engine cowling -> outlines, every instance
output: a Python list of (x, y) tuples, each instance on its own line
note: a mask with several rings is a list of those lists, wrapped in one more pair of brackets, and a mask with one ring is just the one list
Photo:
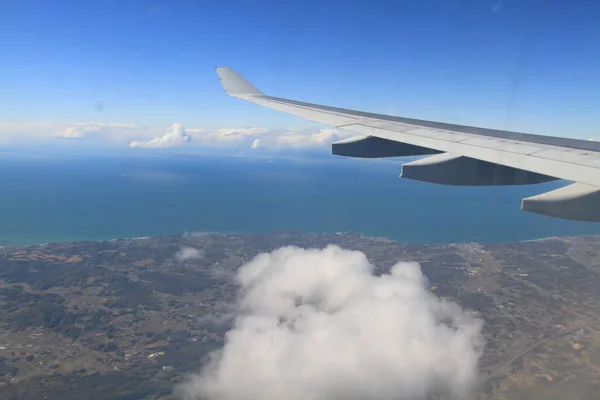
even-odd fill
[(439, 154), (439, 151), (390, 140), (369, 136), (358, 136), (336, 142), (332, 144), (332, 154), (337, 155), (361, 158), (375, 158), (394, 157), (413, 156), (435, 154)]
[(522, 210), (553, 217), (573, 220), (593, 222), (600, 222), (600, 188), (580, 183), (575, 183), (546, 193), (522, 199)]
[(556, 178), (519, 169), (500, 165), (449, 153), (444, 153), (403, 164), (400, 177), (404, 178), (439, 184), (463, 186), (486, 186), (509, 185), (527, 185), (552, 181)]

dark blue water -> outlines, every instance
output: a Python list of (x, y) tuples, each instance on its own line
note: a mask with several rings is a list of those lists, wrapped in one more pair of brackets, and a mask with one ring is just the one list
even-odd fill
[(561, 186), (557, 183), (524, 187), (457, 188), (398, 179), (400, 163), (385, 163), (332, 157), (308, 160), (147, 156), (71, 157), (67, 159), (22, 157), (6, 154), (0, 158), (0, 245), (6, 245), (148, 236), (198, 231), (240, 233), (291, 230), (306, 232), (356, 231), (369, 236), (380, 236), (413, 243), (436, 243), (474, 241), (485, 242), (510, 241), (560, 235), (600, 233), (600, 224), (572, 222), (544, 217), (519, 211), (521, 198)]

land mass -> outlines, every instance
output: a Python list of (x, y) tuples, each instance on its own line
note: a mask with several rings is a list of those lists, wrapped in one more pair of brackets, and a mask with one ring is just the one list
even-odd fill
[(480, 363), (485, 379), (478, 397), (492, 399), (600, 399), (600, 279), (599, 236), (570, 237), (501, 244), (405, 245), (386, 239), (362, 237), (356, 234), (307, 234), (283, 232), (270, 234), (236, 235), (209, 234), (0, 248), (0, 397), (6, 399), (172, 399), (174, 388), (187, 374), (197, 372), (206, 354), (223, 346), (224, 335), (231, 325), (231, 306), (235, 303), (236, 287), (232, 279), (237, 269), (257, 255), (286, 245), (321, 248), (329, 244), (364, 252), (376, 268), (376, 274), (386, 273), (397, 261), (418, 261), (429, 280), (430, 290), (478, 313), (484, 320), (485, 347)]

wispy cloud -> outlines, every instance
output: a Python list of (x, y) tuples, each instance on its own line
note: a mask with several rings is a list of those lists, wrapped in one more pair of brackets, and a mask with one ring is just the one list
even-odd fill
[(89, 122), (75, 123), (67, 126), (56, 134), (55, 137), (74, 138), (81, 138), (90, 135), (95, 135), (97, 136), (102, 135), (106, 136), (121, 135), (125, 136), (137, 133), (141, 129), (145, 129), (134, 124), (112, 123), (107, 123), (93, 122)]
[(17, 143), (40, 143), (57, 138), (64, 139), (68, 139), (84, 143), (87, 141), (104, 142), (108, 144), (117, 144), (127, 143), (133, 138), (147, 137), (151, 135), (155, 134), (156, 130), (149, 127), (126, 123), (111, 123), (91, 121), (87, 122), (64, 123), (56, 122), (0, 122), (0, 142)]
[(191, 247), (182, 247), (175, 255), (176, 260), (184, 261), (203, 258), (202, 257), (204, 252), (195, 248)]
[(501, 13), (505, 5), (503, 0), (498, 0), (492, 7), (492, 11), (495, 13)]

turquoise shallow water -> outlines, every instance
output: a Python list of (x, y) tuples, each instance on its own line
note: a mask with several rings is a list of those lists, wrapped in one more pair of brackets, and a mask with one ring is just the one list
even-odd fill
[(332, 157), (317, 159), (269, 159), (144, 156), (37, 158), (6, 154), (0, 158), (0, 245), (9, 245), (148, 236), (198, 231), (241, 233), (292, 230), (306, 232), (328, 232), (353, 231), (372, 236), (381, 236), (412, 243), (439, 243), (473, 241), (486, 242), (511, 241), (561, 235), (600, 233), (600, 224), (580, 223), (543, 217), (519, 211), (520, 199), (562, 185), (557, 183), (523, 187), (456, 188), (402, 180), (398, 178), (400, 163), (354, 160)]

